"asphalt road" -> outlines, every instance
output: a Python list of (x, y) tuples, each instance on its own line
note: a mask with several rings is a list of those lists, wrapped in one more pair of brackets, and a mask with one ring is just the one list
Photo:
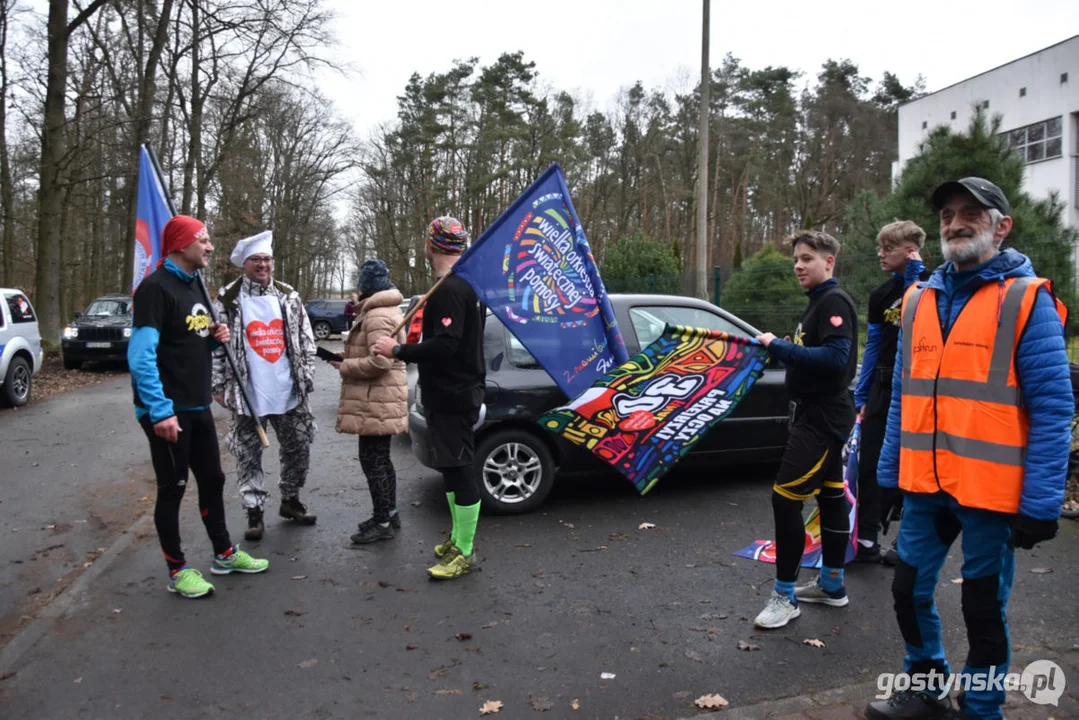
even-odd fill
[[(125, 378), (0, 415), (0, 511), (4, 519), (0, 549), (0, 607), (5, 608), (0, 670), (0, 716), (15, 718), (188, 718), (239, 717), (310, 718), (477, 718), (485, 701), (502, 701), (500, 717), (619, 718), (692, 717), (696, 697), (717, 692), (751, 718), (758, 703), (874, 681), (878, 673), (901, 669), (902, 645), (891, 608), (890, 569), (855, 565), (847, 574), (852, 603), (845, 609), (809, 607), (788, 628), (761, 634), (751, 624), (770, 593), (773, 566), (731, 556), (754, 539), (771, 537), (770, 467), (753, 467), (669, 476), (644, 499), (619, 477), (572, 477), (558, 485), (542, 509), (525, 517), (482, 516), (476, 542), (483, 571), (450, 583), (430, 583), (425, 572), (449, 522), (440, 478), (414, 461), (405, 437), (393, 444), (404, 527), (393, 541), (355, 550), (347, 537), (371, 509), (353, 438), (334, 433), (339, 384), (335, 372), (320, 364), (314, 406), (319, 427), (305, 502), (320, 516), (316, 527), (291, 527), (276, 517), (276, 487), (265, 539), (246, 549), (272, 562), (264, 575), (215, 577), (216, 596), (191, 602), (165, 592), (166, 574), (151, 523), (136, 520), (152, 508), (153, 483), (145, 440), (134, 420)], [(1009, 616), (1016, 667), (1042, 657), (1058, 661), (1073, 682), (1060, 708), (1025, 706), (1025, 717), (1079, 717), (1079, 637), (1077, 612), (1079, 525), (1066, 521), (1056, 541), (1020, 555)], [(943, 572), (938, 595), (950, 657), (960, 665), (966, 649), (960, 607), (958, 549)], [(184, 550), (209, 578), (210, 550), (190, 492), (183, 510)], [(232, 484), (225, 499), (234, 540), (242, 542), (243, 513)], [(271, 431), (270, 481), (277, 478), (276, 444)], [(235, 477), (230, 456), (224, 455), (231, 484)], [(823, 640), (823, 649), (803, 644), (806, 639)], [(740, 640), (759, 649), (739, 650)]]

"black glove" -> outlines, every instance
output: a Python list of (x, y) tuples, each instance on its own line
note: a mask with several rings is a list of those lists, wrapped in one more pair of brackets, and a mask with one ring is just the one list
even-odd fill
[(880, 517), (882, 534), (887, 534), (891, 523), (900, 519), (902, 515), (903, 497), (903, 492), (900, 488), (881, 487), (881, 494), (880, 498), (881, 504), (881, 513)]
[(1040, 542), (1053, 539), (1058, 531), (1058, 520), (1039, 520), (1021, 514), (1016, 517), (1013, 528), (1012, 546), (1024, 549), (1032, 549)]

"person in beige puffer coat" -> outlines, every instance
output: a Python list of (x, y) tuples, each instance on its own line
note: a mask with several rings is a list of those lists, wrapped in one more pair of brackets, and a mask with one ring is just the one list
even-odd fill
[[(403, 295), (390, 283), (387, 266), (378, 259), (365, 262), (361, 268), (356, 320), (346, 338), (343, 362), (330, 363), (338, 369), (343, 380), (336, 431), (359, 436), (359, 458), (372, 498), (373, 516), (359, 524), (358, 532), (351, 537), (354, 543), (365, 544), (393, 538), (400, 522), (396, 506), (396, 477), (391, 458), (391, 441), (393, 436), (407, 431), (407, 379), (405, 362), (377, 355), (371, 350), (380, 338), (390, 336), (403, 319), (399, 307)], [(397, 342), (404, 342), (404, 330), (398, 332)]]

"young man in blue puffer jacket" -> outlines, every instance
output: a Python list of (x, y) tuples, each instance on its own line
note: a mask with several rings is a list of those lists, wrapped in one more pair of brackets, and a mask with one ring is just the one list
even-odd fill
[[(909, 673), (940, 673), (924, 693), (909, 690), (869, 705), (866, 714), (872, 720), (948, 717), (952, 709), (943, 680), (951, 673), (942, 644), (941, 622), (932, 596), (948, 551), (959, 534), (963, 533), (962, 606), (970, 648), (961, 679), (960, 711), (968, 718), (1001, 718), (1005, 692), (1002, 681), (1011, 658), (1005, 612), (1014, 574), (1014, 547), (1028, 549), (1055, 536), (1065, 489), (1074, 405), (1063, 327), (1068, 312), (1036, 275), (1029, 258), (1012, 249), (998, 250), (1012, 226), (1009, 203), (999, 187), (979, 177), (941, 184), (932, 201), (941, 218), (941, 249), (946, 262), (926, 281), (910, 288), (903, 310), (903, 329), (896, 357), (887, 431), (877, 471), (883, 493), (894, 498), (901, 489), (904, 512), (898, 540), (899, 558), (893, 588), (897, 619), (906, 644), (905, 670)], [(974, 438), (1008, 414), (1018, 419), (1009, 437)], [(945, 430), (966, 427), (969, 437)], [(992, 353), (998, 339), (1008, 343)]]

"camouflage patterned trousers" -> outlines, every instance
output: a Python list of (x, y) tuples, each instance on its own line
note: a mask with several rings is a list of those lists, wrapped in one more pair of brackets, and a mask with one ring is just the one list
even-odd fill
[[(310, 448), (316, 428), (313, 417), (302, 404), (282, 415), (269, 415), (262, 419), (274, 428), (278, 446), (281, 476), (279, 486), (282, 499), (296, 497), (305, 484), (310, 462)], [(262, 467), (263, 447), (259, 438), (256, 424), (250, 416), (236, 414), (232, 431), (226, 439), (226, 445), (236, 459), (239, 490), (243, 507), (262, 510), (269, 495), (265, 488), (265, 478)]]

